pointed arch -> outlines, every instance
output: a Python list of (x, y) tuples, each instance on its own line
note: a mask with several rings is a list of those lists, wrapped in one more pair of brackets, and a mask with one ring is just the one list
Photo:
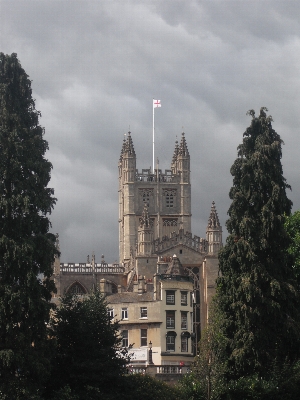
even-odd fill
[(67, 293), (71, 293), (77, 295), (83, 295), (87, 294), (87, 290), (86, 289), (80, 282), (76, 281), (72, 283), (67, 290)]

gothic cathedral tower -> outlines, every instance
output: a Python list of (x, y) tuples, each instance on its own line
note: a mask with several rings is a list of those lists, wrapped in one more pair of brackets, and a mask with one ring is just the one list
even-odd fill
[(141, 227), (145, 226), (145, 218), (147, 218), (147, 236), (155, 240), (168, 236), (173, 232), (182, 229), (186, 232), (191, 232), (191, 195), (190, 172), (190, 157), (186, 142), (183, 132), (180, 143), (176, 142), (170, 170), (163, 172), (158, 168), (153, 171), (144, 168), (140, 173), (136, 168), (136, 156), (130, 131), (124, 140), (119, 161), (119, 246), (120, 263), (127, 264), (132, 257), (141, 253), (141, 248), (145, 250), (150, 257), (153, 247), (145, 242), (142, 246), (138, 246), (139, 238), (143, 237), (143, 241), (147, 237), (142, 235)]

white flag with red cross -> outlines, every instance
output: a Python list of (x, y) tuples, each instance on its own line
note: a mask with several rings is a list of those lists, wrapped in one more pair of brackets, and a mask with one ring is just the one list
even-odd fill
[(153, 98), (153, 108), (156, 108), (161, 107), (161, 101), (159, 100), (154, 100)]

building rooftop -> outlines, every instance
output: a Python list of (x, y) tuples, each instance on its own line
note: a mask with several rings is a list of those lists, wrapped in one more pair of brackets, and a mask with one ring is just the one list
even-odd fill
[(107, 296), (106, 300), (107, 300), (108, 303), (130, 303), (145, 302), (149, 302), (153, 301), (153, 292), (149, 292), (138, 294), (140, 293), (128, 292), (120, 292), (122, 293), (118, 293)]

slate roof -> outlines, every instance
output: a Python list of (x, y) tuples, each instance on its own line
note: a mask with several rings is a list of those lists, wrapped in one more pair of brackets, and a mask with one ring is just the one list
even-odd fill
[(118, 293), (110, 295), (106, 299), (108, 303), (130, 303), (145, 302), (149, 302), (153, 301), (153, 292), (148, 292), (140, 294), (139, 293), (129, 292), (121, 292), (123, 293)]

